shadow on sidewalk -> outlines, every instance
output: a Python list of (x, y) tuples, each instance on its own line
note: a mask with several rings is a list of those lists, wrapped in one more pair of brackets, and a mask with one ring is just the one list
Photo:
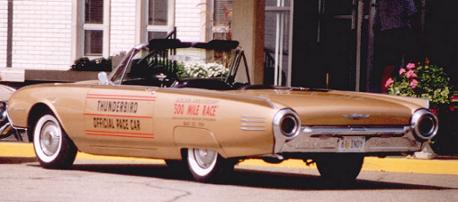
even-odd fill
[(34, 157), (0, 157), (0, 164), (19, 164), (24, 163), (35, 162), (36, 160), (36, 158)]
[[(351, 184), (342, 184), (338, 185), (329, 183), (315, 175), (278, 172), (274, 172), (254, 170), (241, 168), (236, 168), (235, 171), (227, 176), (221, 181), (214, 185), (230, 185), (261, 188), (276, 189), (301, 190), (377, 190), (397, 189), (402, 190), (448, 190), (453, 188), (428, 185), (399, 183), (395, 182), (387, 182), (364, 180), (358, 180)], [(149, 164), (78, 164), (73, 166), (72, 170), (84, 171), (102, 173), (155, 178), (193, 182), (189, 176), (182, 173), (173, 172), (164, 165)], [(37, 165), (29, 165), (32, 166), (39, 166)]]

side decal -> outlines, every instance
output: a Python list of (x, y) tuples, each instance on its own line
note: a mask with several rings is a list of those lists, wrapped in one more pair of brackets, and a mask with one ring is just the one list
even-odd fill
[(148, 102), (155, 101), (156, 97), (153, 95), (132, 95), (110, 94), (87, 94), (86, 99), (86, 112), (83, 114), (85, 118), (85, 135), (98, 136), (125, 137), (132, 138), (145, 138), (154, 139), (154, 134), (146, 132), (144, 131), (151, 131), (150, 127), (153, 117), (146, 115), (140, 111), (142, 104)]

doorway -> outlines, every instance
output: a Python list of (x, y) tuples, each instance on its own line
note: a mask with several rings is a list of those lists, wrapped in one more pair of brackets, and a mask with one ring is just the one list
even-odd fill
[(292, 85), (316, 88), (328, 88), (342, 90), (355, 90), (356, 69), (357, 19), (357, 0), (314, 0), (312, 1), (295, 1), (294, 8), (293, 33)]

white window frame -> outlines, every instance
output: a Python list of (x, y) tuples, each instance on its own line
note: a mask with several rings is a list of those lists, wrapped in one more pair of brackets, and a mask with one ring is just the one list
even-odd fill
[[(294, 4), (294, 0), (290, 0), (290, 5), (285, 7), (285, 0), (276, 0), (276, 6), (269, 6), (265, 8), (265, 12), (274, 12), (276, 15), (276, 26), (275, 51), (274, 55), (275, 59), (274, 70), (274, 85), (280, 86), (283, 83), (282, 78), (282, 71), (284, 70), (282, 60), (283, 62), (283, 57), (284, 47), (283, 42), (284, 33), (287, 32), (289, 33), (288, 48), (288, 64), (286, 68), (286, 86), (291, 87), (292, 69), (292, 61), (293, 49), (292, 47), (293, 43), (292, 38), (293, 40)], [(285, 30), (284, 27), (287, 19), (289, 19), (289, 30)]]
[(167, 25), (148, 25), (149, 5), (149, 0), (137, 0), (137, 13), (136, 17), (137, 21), (136, 28), (136, 44), (144, 43), (148, 43), (148, 32), (164, 32), (168, 33), (174, 30), (175, 24), (175, 4), (176, 6), (175, 0), (168, 0), (167, 4), (168, 8), (167, 13)]
[[(72, 62), (77, 59), (83, 57), (87, 57), (91, 59), (101, 57), (109, 58), (110, 54), (110, 43), (111, 11), (111, 0), (103, 0), (103, 23), (99, 24), (85, 23), (85, 0), (72, 0), (72, 58)], [(103, 31), (103, 40), (102, 55), (98, 56), (84, 55), (84, 40), (85, 30)]]

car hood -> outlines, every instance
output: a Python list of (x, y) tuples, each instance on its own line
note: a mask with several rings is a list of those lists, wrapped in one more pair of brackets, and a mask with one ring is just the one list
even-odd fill
[(242, 94), (247, 94), (264, 97), (272, 101), (277, 107), (282, 108), (286, 107), (291, 108), (298, 113), (303, 125), (375, 125), (379, 126), (400, 125), (408, 125), (413, 112), (420, 108), (427, 107), (427, 102), (424, 100), (377, 94), (337, 91), (319, 90), (295, 90), (291, 89), (287, 90), (282, 89), (280, 90), (248, 90), (238, 91)]

